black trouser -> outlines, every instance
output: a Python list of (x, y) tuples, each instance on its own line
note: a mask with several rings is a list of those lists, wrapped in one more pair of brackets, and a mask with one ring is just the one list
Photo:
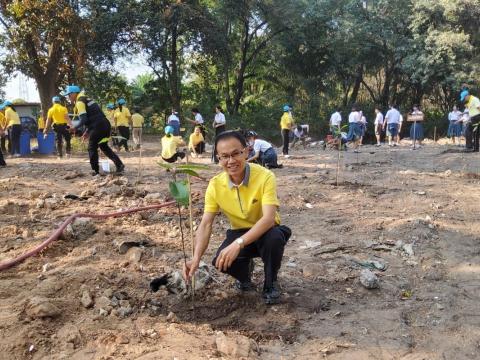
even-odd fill
[[(221, 133), (225, 131), (226, 130), (225, 125), (221, 125), (223, 126), (216, 127), (215, 130), (215, 138)], [(214, 162), (216, 163), (220, 162), (218, 160), (217, 154), (216, 147), (214, 144), (214, 148), (212, 153)], [(214, 143), (215, 145), (215, 140)]]
[(121, 149), (122, 146), (124, 146), (126, 151), (128, 151), (128, 141), (130, 137), (130, 132), (129, 127), (125, 126), (118, 126), (117, 128), (120, 136), (124, 138), (125, 139), (120, 139), (118, 145)]
[(473, 116), (468, 124), (466, 128), (465, 134), (466, 142), (466, 148), (468, 149), (472, 149), (476, 152), (479, 152), (480, 129), (480, 125), (477, 125), (476, 131), (474, 131), (474, 128), (476, 124), (480, 124), (480, 113), (479, 115)]
[(21, 125), (17, 124), (18, 125), (12, 125), (9, 130), (9, 140), (11, 144), (11, 148), (10, 150), (12, 155), (16, 154), (20, 154), (20, 138), (22, 129)]
[[(206, 139), (206, 135), (205, 128), (203, 125), (198, 125), (196, 126), (200, 127), (200, 131), (203, 136), (204, 139)], [(200, 143), (200, 152), (197, 151), (197, 153), (204, 153), (205, 151), (205, 141), (204, 141)]]
[(119, 143), (118, 138), (115, 137), (118, 136), (118, 131), (115, 127), (115, 129), (111, 131), (112, 141), (112, 145), (117, 148), (119, 147)]
[(198, 154), (202, 154), (204, 151), (204, 142), (202, 142), (198, 143), (198, 144), (194, 146), (195, 152)]
[(0, 166), (6, 166), (6, 163), (3, 156), (3, 154), (0, 150)]
[(0, 137), (0, 146), (1, 150), (3, 153), (7, 153), (6, 145), (6, 141), (8, 136), (9, 135), (5, 134)]
[(178, 151), (175, 155), (168, 159), (162, 157), (163, 160), (169, 163), (173, 163), (177, 161), (179, 159), (177, 158), (183, 159), (185, 157), (185, 153), (180, 151)]
[[(291, 235), (291, 230), (287, 227), (282, 225), (278, 225), (273, 227), (264, 234), (257, 240), (241, 249), (237, 258), (225, 272), (241, 282), (245, 282), (250, 280), (249, 266), (251, 258), (260, 257), (264, 264), (264, 271), (265, 275), (264, 284), (264, 289), (272, 287), (273, 282), (277, 281), (277, 275), (280, 268), (284, 250), (286, 244)], [(219, 248), (212, 262), (215, 265), (218, 256), (221, 250), (233, 243), (237, 239), (251, 229), (239, 229), (237, 230), (227, 230), (226, 238)]]
[(63, 139), (65, 139), (66, 145), (66, 153), (69, 154), (71, 153), (71, 135), (67, 128), (67, 124), (63, 124), (59, 125), (55, 124), (53, 126), (53, 130), (55, 131), (56, 135), (57, 155), (61, 157), (63, 156)]
[[(95, 124), (97, 125), (93, 128), (89, 129), (89, 139), (88, 150), (91, 167), (96, 173), (99, 173), (99, 163), (98, 148), (100, 148), (105, 155), (114, 163), (117, 169), (123, 166), (123, 164), (120, 159), (112, 150), (105, 139), (110, 137), (110, 131), (111, 127), (109, 122), (106, 121)], [(102, 141), (102, 143), (98, 142)]]
[(281, 134), (282, 132), (283, 146), (283, 155), (288, 155), (289, 145), (289, 136), (290, 130), (288, 129), (282, 129)]

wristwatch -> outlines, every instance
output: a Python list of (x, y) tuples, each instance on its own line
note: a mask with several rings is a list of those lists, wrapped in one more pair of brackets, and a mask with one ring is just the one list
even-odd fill
[(245, 242), (243, 238), (241, 237), (238, 238), (234, 241), (239, 245), (241, 249), (244, 248), (244, 242)]

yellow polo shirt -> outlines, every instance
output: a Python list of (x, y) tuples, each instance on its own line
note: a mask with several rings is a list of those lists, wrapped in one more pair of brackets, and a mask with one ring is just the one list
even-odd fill
[(479, 111), (480, 103), (480, 99), (472, 95), (469, 98), (468, 103), (467, 101), (466, 106), (469, 110), (469, 116), (472, 117), (477, 115), (480, 114), (480, 109)]
[[(279, 201), (277, 197), (276, 182), (275, 175), (269, 170), (257, 164), (247, 164), (246, 174), (244, 180), (241, 185), (237, 186), (232, 184), (227, 173), (223, 172), (217, 175), (210, 180), (205, 197), (205, 204), (204, 211), (207, 213), (216, 213), (221, 210), (226, 215), (230, 222), (232, 229), (241, 229), (253, 227), (258, 220), (263, 216), (262, 209), (262, 205), (270, 205), (279, 206)], [(275, 216), (275, 223), (280, 225), (280, 218), (278, 211)]]
[(289, 113), (285, 111), (281, 118), (280, 125), (281, 129), (291, 129), (292, 123), (292, 119)]
[(162, 149), (161, 156), (165, 159), (169, 159), (173, 157), (176, 153), (179, 145), (180, 147), (183, 142), (183, 139), (179, 136), (173, 136), (173, 135), (169, 137), (166, 136), (162, 137), (161, 141)]
[(123, 105), (122, 110), (119, 109), (121, 108), (117, 108), (114, 115), (116, 122), (117, 126), (123, 126), (128, 127), (129, 125), (129, 119), (131, 115), (129, 109)]
[(38, 129), (40, 130), (45, 128), (45, 121), (43, 117), (44, 116), (39, 116), (38, 121), (37, 119)]
[(8, 124), (4, 114), (1, 111), (0, 113), (0, 129), (2, 129), (6, 128), (7, 124)]
[(138, 113), (134, 113), (132, 116), (132, 126), (135, 128), (141, 128), (143, 125), (144, 121), (144, 117)]
[(8, 123), (8, 127), (10, 127), (14, 125), (21, 125), (20, 118), (17, 112), (12, 109), (9, 107), (8, 106), (5, 110), (5, 116), (6, 120)]
[(200, 132), (198, 135), (194, 133), (192, 133), (189, 138), (189, 147), (191, 148), (196, 146), (200, 143), (204, 141), (203, 135)]
[(52, 124), (61, 125), (67, 124), (66, 115), (68, 118), (68, 111), (66, 107), (60, 104), (56, 103), (48, 110), (47, 119), (51, 119), (54, 123)]

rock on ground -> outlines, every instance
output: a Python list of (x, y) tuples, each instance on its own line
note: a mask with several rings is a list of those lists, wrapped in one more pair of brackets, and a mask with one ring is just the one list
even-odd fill
[(234, 337), (228, 337), (222, 332), (218, 332), (215, 339), (215, 342), (217, 349), (221, 354), (238, 358), (246, 358), (250, 359), (255, 357), (254, 348), (256, 344), (253, 340), (245, 336), (241, 335), (237, 335)]
[(61, 314), (61, 310), (48, 299), (42, 297), (36, 296), (27, 300), (25, 304), (25, 312), (27, 316), (33, 319), (53, 318), (58, 316)]

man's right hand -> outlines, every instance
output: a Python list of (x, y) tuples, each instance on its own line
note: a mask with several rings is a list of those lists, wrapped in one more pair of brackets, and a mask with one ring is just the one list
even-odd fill
[(186, 281), (189, 281), (194, 275), (199, 266), (199, 261), (191, 260), (190, 260), (183, 264), (183, 276)]

